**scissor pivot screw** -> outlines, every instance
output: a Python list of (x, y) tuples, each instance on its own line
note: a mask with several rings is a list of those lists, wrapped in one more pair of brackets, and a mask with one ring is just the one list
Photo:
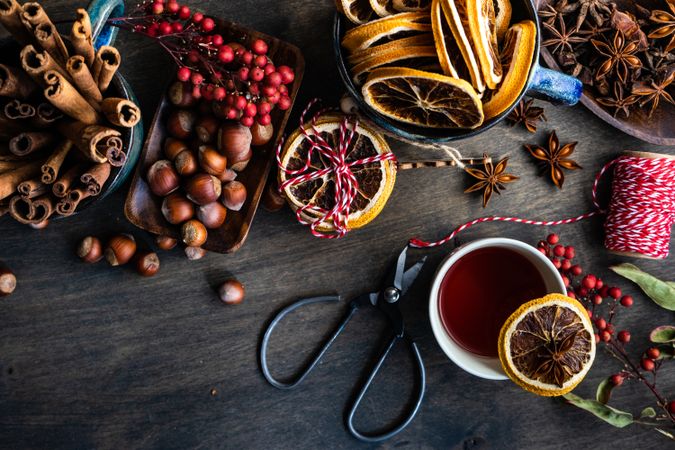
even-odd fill
[(390, 287), (385, 289), (384, 295), (385, 299), (388, 303), (394, 303), (399, 300), (400, 294), (399, 290), (394, 287)]

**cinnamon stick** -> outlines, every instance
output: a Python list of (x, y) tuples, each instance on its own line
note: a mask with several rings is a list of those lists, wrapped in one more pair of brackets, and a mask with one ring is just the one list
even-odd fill
[(82, 173), (84, 169), (83, 163), (73, 166), (62, 175), (59, 178), (52, 186), (52, 193), (57, 197), (61, 198), (66, 196), (70, 189), (70, 187), (75, 180), (77, 180)]
[(17, 186), (17, 192), (26, 198), (31, 199), (42, 195), (48, 192), (48, 187), (38, 178), (25, 181), (21, 183)]
[(20, 183), (31, 178), (39, 173), (40, 167), (40, 161), (32, 161), (12, 171), (0, 174), (0, 200), (3, 200), (14, 193)]
[(0, 0), (0, 22), (17, 41), (25, 45), (31, 41), (31, 35), (21, 20), (22, 6), (15, 0)]
[(18, 68), (10, 66), (4, 64), (0, 64), (0, 96), (8, 97), (16, 99), (25, 100), (31, 96), (36, 91), (38, 87), (23, 71)]
[(41, 131), (28, 131), (20, 134), (12, 138), (9, 143), (10, 152), (18, 156), (25, 156), (43, 149), (52, 144), (56, 141), (57, 137), (54, 133)]
[(35, 127), (42, 128), (51, 128), (56, 121), (64, 117), (63, 113), (52, 105), (53, 104), (45, 102), (39, 104), (36, 109), (36, 113), (31, 122)]
[(7, 118), (14, 120), (20, 120), (30, 118), (34, 116), (36, 112), (35, 108), (30, 104), (24, 103), (16, 99), (5, 104), (4, 109), (4, 113)]
[(103, 100), (101, 107), (103, 113), (110, 122), (118, 126), (130, 128), (136, 125), (140, 121), (141, 117), (140, 108), (133, 102), (127, 99), (110, 97)]
[(20, 223), (27, 224), (38, 224), (50, 218), (54, 211), (54, 202), (51, 196), (49, 194), (36, 198), (29, 198), (19, 195), (12, 197), (9, 204), (9, 211), (11, 216)]
[(105, 163), (97, 164), (93, 166), (81, 176), (80, 180), (86, 187), (87, 192), (92, 196), (96, 196), (100, 194), (102, 188), (110, 175), (111, 169), (111, 165), (107, 162)]
[(40, 86), (46, 86), (44, 75), (47, 71), (54, 70), (66, 76), (67, 72), (46, 51), (38, 52), (33, 45), (26, 45), (20, 53), (20, 58), (22, 69)]
[(36, 39), (47, 52), (57, 59), (64, 62), (68, 57), (68, 52), (63, 40), (51, 21), (49, 17), (40, 4), (36, 2), (28, 2), (23, 4), (22, 8), (21, 19), (27, 29), (32, 30)]
[(94, 124), (100, 122), (100, 117), (90, 104), (86, 101), (72, 84), (60, 73), (54, 70), (49, 70), (44, 75), (44, 79), (47, 85), (44, 91), (45, 98), (63, 112), (81, 122), (88, 124)]
[(0, 160), (0, 174), (13, 170), (25, 164), (25, 161), (8, 161), (1, 159)]
[(86, 63), (89, 67), (92, 67), (94, 61), (95, 55), (92, 39), (92, 27), (89, 15), (85, 9), (79, 8), (77, 11), (77, 19), (73, 24), (71, 31), (70, 38), (73, 47), (76, 54), (83, 56)]
[(92, 70), (92, 74), (98, 85), (101, 92), (105, 92), (107, 89), (111, 81), (121, 62), (121, 57), (119, 52), (116, 48), (109, 46), (101, 46), (95, 56)]
[(96, 83), (93, 78), (89, 69), (85, 62), (85, 58), (80, 55), (76, 55), (69, 58), (66, 65), (66, 69), (82, 95), (90, 104), (95, 110), (100, 110), (101, 106), (99, 104), (104, 99)]
[(41, 181), (46, 184), (51, 184), (55, 182), (57, 178), (62, 165), (73, 144), (70, 140), (66, 139), (59, 145), (41, 167), (42, 174)]
[(80, 188), (78, 188), (70, 191), (67, 196), (60, 201), (56, 206), (56, 210), (60, 215), (65, 216), (69, 216), (73, 214), (81, 201), (90, 196), (89, 192)]
[(126, 161), (127, 157), (126, 153), (123, 150), (123, 143), (120, 137), (116, 136), (109, 136), (104, 139), (99, 146), (100, 150), (99, 151), (103, 150), (105, 147), (105, 152), (106, 158), (111, 165), (116, 167), (120, 167), (124, 165)]
[(116, 130), (100, 125), (89, 125), (79, 122), (61, 122), (58, 126), (60, 132), (74, 143), (77, 148), (90, 160), (97, 163), (103, 163), (108, 161), (107, 153), (111, 147), (122, 149), (121, 133)]

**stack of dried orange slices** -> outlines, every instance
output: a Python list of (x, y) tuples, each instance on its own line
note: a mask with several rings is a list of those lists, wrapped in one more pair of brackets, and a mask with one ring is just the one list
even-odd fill
[(339, 8), (356, 26), (346, 32), (342, 41), (355, 85), (360, 86), (365, 102), (382, 115), (401, 122), (428, 128), (476, 128), (485, 121), (500, 114), (513, 105), (526, 85), (536, 44), (536, 28), (534, 22), (527, 20), (511, 25), (511, 6), (508, 0), (345, 0), (336, 0)]

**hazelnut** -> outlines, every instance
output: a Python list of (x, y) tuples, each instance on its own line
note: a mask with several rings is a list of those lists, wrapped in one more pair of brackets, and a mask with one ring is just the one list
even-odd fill
[(136, 269), (139, 274), (147, 277), (154, 276), (158, 271), (160, 267), (160, 261), (157, 254), (153, 252), (149, 251), (141, 251), (136, 257), (135, 261), (136, 265)]
[(219, 179), (211, 175), (203, 173), (199, 173), (187, 181), (185, 188), (188, 199), (199, 205), (204, 205), (215, 201), (220, 197), (222, 185)]
[(190, 84), (179, 81), (176, 81), (169, 87), (168, 94), (169, 101), (173, 104), (180, 107), (190, 107), (194, 105), (198, 100), (192, 95), (192, 88)]
[(126, 234), (122, 234), (112, 237), (109, 241), (104, 253), (106, 259), (110, 265), (114, 266), (123, 265), (130, 261), (136, 252), (136, 244), (133, 236)]
[(196, 157), (193, 151), (185, 149), (176, 156), (174, 162), (175, 167), (177, 173), (181, 176), (185, 177), (193, 175), (198, 171), (199, 165)]
[(177, 244), (177, 239), (173, 238), (169, 236), (161, 235), (160, 235), (156, 237), (156, 243), (158, 247), (162, 250), (170, 250), (174, 248)]
[(196, 116), (194, 112), (190, 110), (178, 109), (171, 113), (168, 118), (166, 124), (166, 129), (170, 135), (178, 139), (188, 139), (193, 133)]
[(237, 172), (231, 169), (225, 169), (220, 175), (218, 178), (224, 183), (231, 181), (232, 181), (237, 178)]
[(232, 181), (225, 184), (222, 189), (222, 202), (224, 206), (233, 211), (239, 211), (242, 207), (246, 200), (247, 194), (244, 184), (238, 181)]
[(218, 133), (218, 148), (223, 155), (227, 158), (228, 168), (238, 171), (243, 170), (246, 166), (252, 155), (251, 147), (252, 136), (249, 128), (237, 123), (229, 123), (221, 126)]
[(182, 225), (181, 230), (182, 241), (188, 246), (199, 247), (206, 242), (208, 235), (207, 229), (202, 222), (192, 219)]
[(187, 258), (190, 260), (197, 260), (203, 258), (207, 253), (207, 251), (200, 247), (187, 246), (184, 250)]
[(10, 269), (4, 265), (0, 263), (0, 297), (7, 296), (14, 292), (17, 282), (16, 277)]
[(224, 282), (218, 287), (218, 292), (220, 300), (224, 303), (229, 305), (242, 303), (245, 295), (245, 289), (243, 285), (238, 280), (234, 279), (229, 279)]
[(150, 190), (157, 196), (163, 197), (177, 190), (180, 184), (180, 180), (170, 161), (166, 160), (158, 160), (149, 169), (146, 177)]
[(197, 211), (197, 218), (209, 229), (219, 228), (225, 221), (227, 213), (227, 209), (220, 203), (217, 201), (206, 205), (200, 206)]
[(199, 163), (201, 167), (206, 173), (219, 177), (226, 169), (226, 165), (227, 161), (225, 157), (212, 147), (207, 145), (203, 145), (199, 147)]
[(256, 146), (260, 146), (265, 144), (271, 140), (273, 136), (274, 128), (272, 124), (263, 125), (256, 121), (251, 128), (252, 140), (252, 145)]
[(78, 245), (76, 253), (79, 258), (86, 263), (94, 263), (100, 261), (103, 257), (103, 252), (102, 245), (99, 239), (93, 236), (88, 236), (83, 238)]
[(286, 203), (286, 199), (283, 195), (279, 193), (276, 182), (270, 181), (267, 185), (263, 193), (262, 198), (262, 204), (265, 209), (271, 212), (275, 212), (278, 211), (284, 207)]
[(169, 137), (165, 140), (164, 147), (164, 153), (167, 159), (171, 161), (174, 161), (177, 155), (183, 151), (188, 149), (186, 143), (180, 140), (173, 138)]
[(218, 119), (210, 115), (199, 118), (195, 125), (195, 132), (198, 140), (204, 143), (210, 143), (215, 141), (220, 123)]
[(161, 209), (163, 217), (170, 223), (176, 225), (191, 219), (194, 215), (194, 204), (187, 198), (183, 194), (176, 192), (164, 198)]
[(47, 219), (45, 219), (40, 222), (34, 223), (29, 223), (29, 226), (34, 229), (38, 230), (46, 228), (49, 224), (49, 220)]

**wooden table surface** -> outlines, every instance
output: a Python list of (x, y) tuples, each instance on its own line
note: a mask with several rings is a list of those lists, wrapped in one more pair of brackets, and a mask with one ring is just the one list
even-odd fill
[[(367, 448), (352, 438), (343, 425), (344, 408), (384, 337), (385, 322), (373, 312), (359, 313), (301, 389), (281, 392), (266, 383), (259, 370), (257, 350), (263, 329), (275, 311), (301, 296), (338, 292), (345, 298), (375, 287), (384, 267), (412, 235), (435, 239), (466, 220), (487, 214), (517, 215), (550, 220), (589, 211), (591, 182), (600, 167), (627, 148), (675, 154), (675, 149), (647, 145), (609, 127), (582, 108), (546, 107), (547, 121), (535, 135), (504, 124), (458, 145), (465, 155), (510, 155), (509, 170), (522, 177), (483, 211), (478, 194), (462, 194), (469, 181), (464, 174), (451, 168), (410, 170), (399, 173), (394, 192), (382, 214), (370, 225), (337, 242), (315, 239), (287, 209), (275, 214), (259, 210), (244, 248), (232, 255), (212, 255), (192, 263), (178, 250), (161, 253), (161, 270), (153, 279), (140, 278), (129, 268), (81, 264), (74, 255), (74, 247), (81, 236), (131, 232), (141, 241), (153, 242), (150, 236), (126, 222), (122, 209), (127, 187), (79, 216), (54, 222), (45, 230), (35, 231), (5, 218), (0, 222), (0, 257), (17, 273), (19, 286), (13, 296), (0, 300), (0, 448)], [(445, 356), (433, 337), (426, 312), (431, 278), (439, 262), (453, 247), (449, 245), (435, 250), (410, 252), (414, 257), (429, 255), (428, 262), (403, 309), (408, 328), (417, 341), (427, 369), (427, 392), (419, 414), (407, 429), (381, 446), (409, 448), (665, 448), (671, 443), (653, 432), (635, 426), (618, 430), (563, 402), (530, 395), (510, 382), (485, 381), (462, 371)], [(308, 66), (291, 125), (297, 124), (297, 110), (315, 95), (336, 103), (342, 92), (331, 50), (332, 1), (260, 0), (232, 2), (191, 1), (187, 4), (286, 39), (303, 50)], [(620, 326), (633, 332), (629, 348), (637, 355), (647, 346), (647, 332), (654, 326), (673, 322), (673, 314), (657, 307), (628, 282), (618, 280), (606, 267), (628, 260), (665, 279), (675, 279), (675, 259), (660, 261), (629, 260), (604, 251), (601, 219), (592, 219), (582, 223), (550, 229), (498, 223), (484, 224), (460, 234), (461, 241), (501, 235), (534, 244), (552, 230), (577, 247), (580, 263), (636, 297), (635, 307), (621, 315)], [(278, 377), (292, 372), (339, 317), (342, 305), (309, 307), (290, 318), (274, 337), (271, 355)], [(141, 38), (121, 33), (117, 40), (124, 59), (122, 70), (140, 99), (147, 127), (163, 87), (174, 69), (159, 49)], [(357, 417), (364, 429), (376, 429), (399, 415), (412, 392), (413, 367), (406, 352), (399, 349), (387, 362)], [(541, 176), (522, 143), (544, 142), (547, 131), (556, 129), (562, 142), (579, 141), (575, 155), (584, 170), (569, 174), (562, 192)], [(232, 274), (246, 284), (247, 298), (243, 304), (229, 308), (219, 303), (212, 288)], [(615, 392), (612, 403), (635, 413), (654, 403), (644, 387), (630, 383)], [(589, 375), (575, 393), (592, 397), (599, 381), (620, 368), (601, 350)], [(70, 18), (83, 1), (53, 0), (46, 5), (55, 20)], [(659, 377), (665, 393), (675, 396), (675, 372), (670, 364)], [(390, 141), (400, 159), (433, 155)]]

